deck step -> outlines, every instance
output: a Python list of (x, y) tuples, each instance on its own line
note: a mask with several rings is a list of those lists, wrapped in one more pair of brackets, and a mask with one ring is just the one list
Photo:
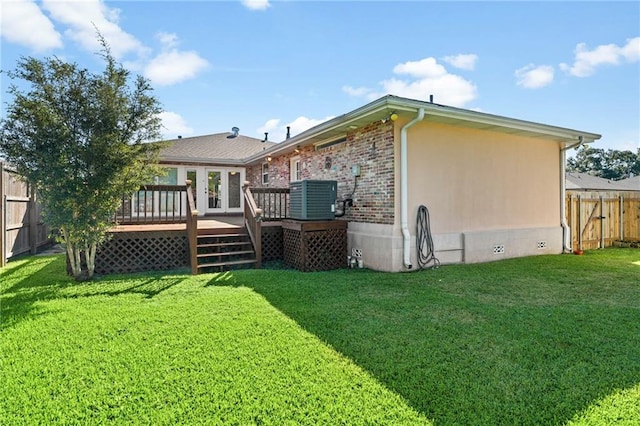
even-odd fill
[(219, 262), (199, 264), (198, 269), (218, 267), (230, 267), (235, 265), (239, 266), (240, 265), (254, 264), (258, 261), (255, 259), (248, 259), (244, 260), (240, 260), (223, 262)]
[(227, 233), (223, 234), (198, 234), (197, 237), (198, 239), (223, 238), (248, 238), (250, 234), (244, 233)]
[(252, 250), (244, 250), (242, 251), (231, 251), (227, 252), (211, 253), (202, 253), (197, 255), (198, 259), (213, 257), (230, 256), (239, 255), (237, 256), (242, 256), (252, 254), (250, 255), (255, 255), (254, 251)]
[(206, 243), (198, 244), (198, 248), (220, 248), (225, 247), (244, 246), (251, 245), (251, 241), (237, 241), (239, 242), (235, 242), (213, 243)]
[(197, 258), (199, 263), (197, 267), (199, 271), (210, 268), (216, 268), (220, 270), (228, 270), (257, 263), (255, 252), (252, 247), (251, 239), (245, 228), (235, 228), (233, 229), (215, 229), (199, 230), (197, 237)]

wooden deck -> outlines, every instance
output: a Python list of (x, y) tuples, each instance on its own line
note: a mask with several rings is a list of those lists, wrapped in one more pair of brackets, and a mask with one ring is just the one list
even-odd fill
[[(233, 228), (240, 228), (244, 226), (243, 221), (243, 216), (239, 215), (237, 216), (215, 216), (198, 218), (198, 230)], [(175, 224), (145, 224), (119, 225), (112, 228), (109, 232), (117, 233), (140, 232), (174, 231), (186, 230), (186, 223), (179, 223)]]

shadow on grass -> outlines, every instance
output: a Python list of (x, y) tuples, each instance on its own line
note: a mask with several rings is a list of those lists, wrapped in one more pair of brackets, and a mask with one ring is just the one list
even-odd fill
[(0, 328), (5, 328), (13, 326), (23, 320), (44, 314), (46, 310), (38, 303), (54, 300), (99, 296), (116, 296), (128, 294), (136, 294), (146, 298), (151, 298), (182, 282), (186, 278), (158, 272), (126, 275), (100, 276), (91, 281), (83, 282), (78, 282), (66, 275), (65, 255), (55, 255), (53, 256), (30, 256), (8, 264), (0, 273)]
[[(640, 380), (640, 311), (638, 286), (633, 284), (634, 276), (620, 270), (610, 278), (626, 278), (628, 284), (607, 288), (607, 296), (601, 296), (602, 287), (597, 280), (589, 281), (589, 275), (606, 267), (606, 262), (580, 271), (559, 261), (556, 268), (547, 266), (542, 258), (529, 264), (515, 262), (503, 264), (460, 266), (409, 274), (388, 274), (369, 271), (345, 270), (316, 273), (302, 273), (294, 271), (249, 271), (216, 275), (208, 285), (249, 287), (262, 295), (274, 306), (302, 326), (370, 372), (389, 388), (402, 396), (416, 409), (438, 424), (564, 424), (594, 403), (619, 389), (634, 387)], [(535, 278), (547, 274), (550, 279)]]

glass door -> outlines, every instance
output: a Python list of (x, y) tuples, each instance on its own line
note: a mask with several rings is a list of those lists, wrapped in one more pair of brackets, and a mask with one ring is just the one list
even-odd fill
[(193, 169), (187, 169), (186, 174), (186, 179), (191, 181), (192, 192), (196, 209), (198, 209), (198, 175), (197, 170)]
[(224, 211), (223, 200), (223, 196), (224, 188), (222, 180), (223, 180), (223, 173), (219, 170), (207, 170), (207, 186), (206, 190), (207, 200), (206, 211), (211, 213)]
[(227, 191), (226, 208), (228, 212), (240, 212), (242, 205), (241, 198), (242, 200), (241, 173), (236, 170), (227, 171)]

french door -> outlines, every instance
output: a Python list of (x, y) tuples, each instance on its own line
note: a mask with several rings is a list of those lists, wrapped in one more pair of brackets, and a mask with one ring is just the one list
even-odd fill
[(238, 213), (242, 212), (242, 183), (244, 179), (244, 169), (236, 168), (206, 168), (205, 175), (206, 185), (202, 185), (201, 193), (204, 205), (203, 211), (210, 214), (221, 213)]

